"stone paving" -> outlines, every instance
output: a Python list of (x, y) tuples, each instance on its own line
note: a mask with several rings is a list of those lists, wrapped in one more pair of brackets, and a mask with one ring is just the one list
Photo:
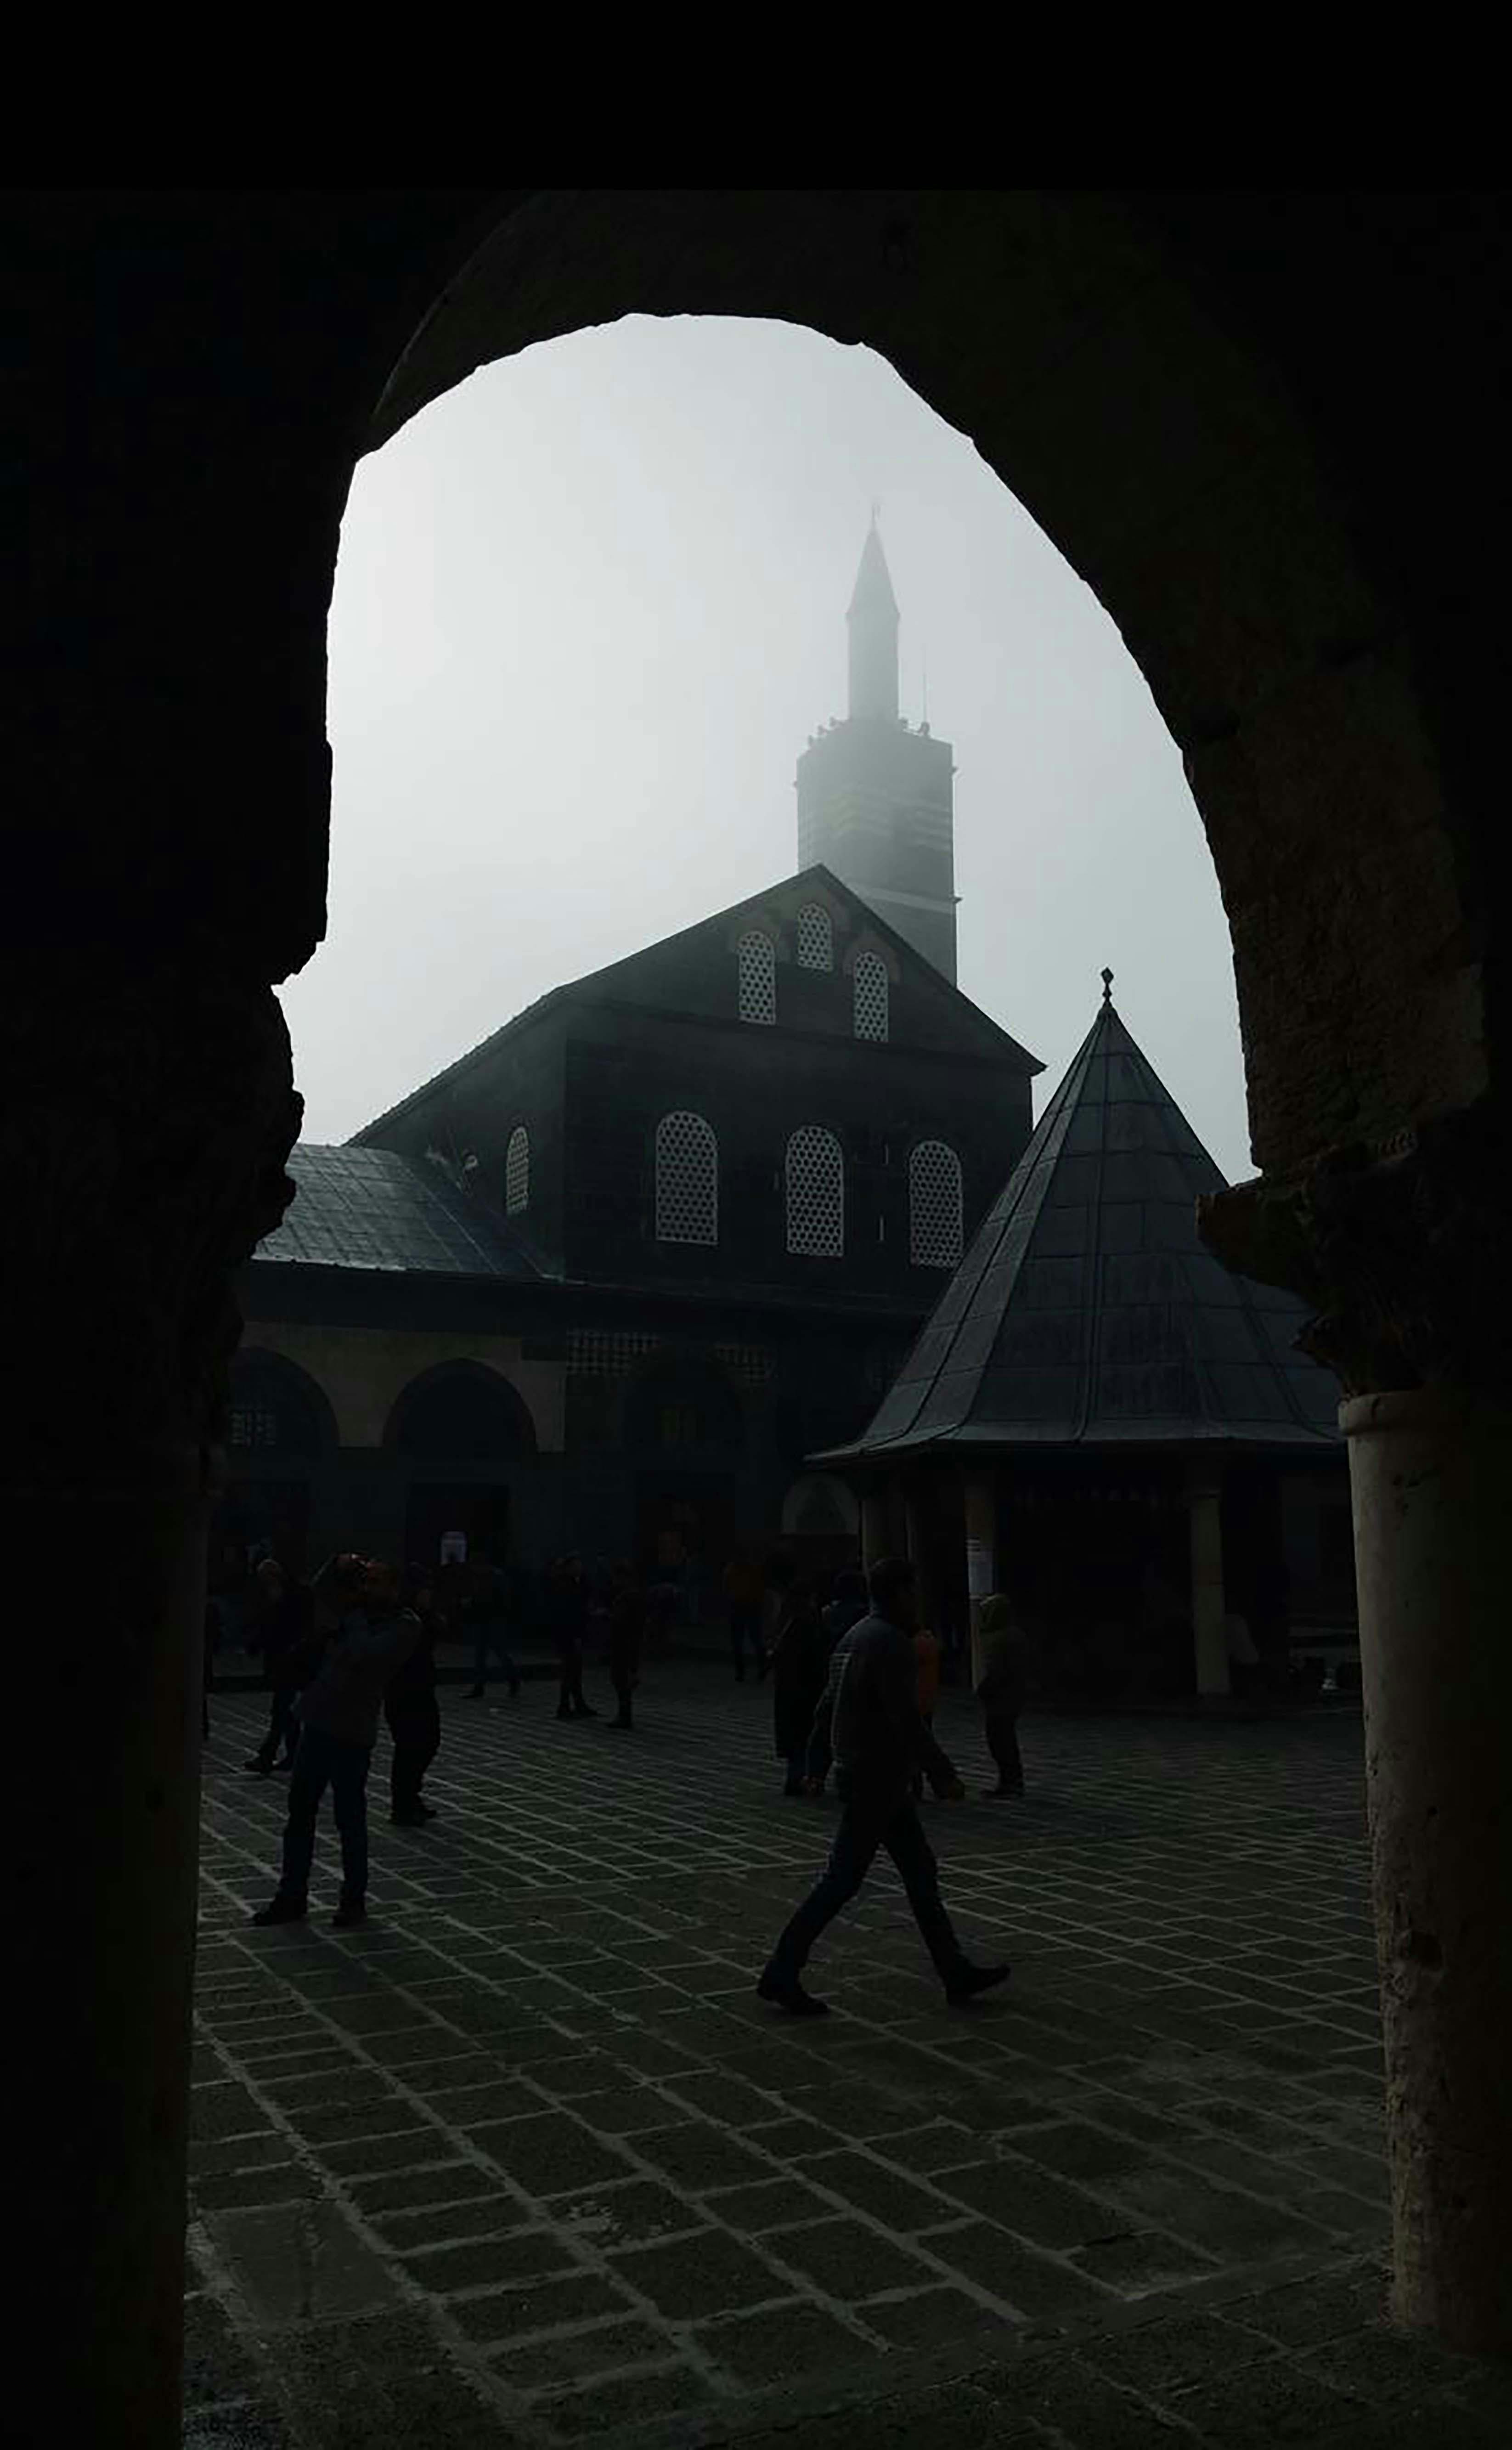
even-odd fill
[(769, 1941), (821, 1860), (834, 1805), (780, 1796), (766, 1691), (706, 1663), (655, 1669), (633, 1733), (555, 1721), (547, 1686), (486, 1708), (447, 1691), (432, 1824), (417, 1833), (387, 1823), (385, 1737), (375, 1760), (373, 1921), (354, 1934), (330, 1931), (337, 1857), (326, 1821), (309, 1924), (256, 1931), (246, 1915), (270, 1894), (284, 1790), (240, 1770), (264, 1706), (258, 1696), (218, 1696), (207, 1751), (193, 2129), (186, 2443), (454, 2450), (581, 2442), (844, 2444), (1218, 2445), (1218, 2450), (1508, 2442), (1512, 2406), (1506, 2377), (1390, 2332), (1380, 2319), (1386, 2225), (1373, 1948), (1366, 1896), (1359, 1721), (1324, 1713), (1259, 1722), (1032, 1718), (1022, 1732), (1031, 1796), (1019, 1806), (977, 1799), (991, 1773), (969, 1705), (945, 1696), (937, 1723), (973, 1799), (924, 1806), (954, 1914), (974, 1954), (1012, 1958), (1012, 1984), (965, 2012), (946, 2010), (887, 1865), (820, 1950), (810, 1978), (836, 2012), (797, 2026), (757, 2003), (751, 1986)]

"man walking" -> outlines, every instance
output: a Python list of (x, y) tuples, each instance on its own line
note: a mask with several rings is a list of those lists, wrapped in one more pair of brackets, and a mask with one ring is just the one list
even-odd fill
[(329, 1783), (341, 1850), (343, 1885), (332, 1927), (344, 1929), (364, 1921), (368, 1858), (366, 1786), (385, 1683), (421, 1639), (418, 1617), (401, 1605), (399, 1573), (390, 1565), (344, 1557), (335, 1560), (330, 1576), (330, 1604), (339, 1613), (339, 1629), (316, 1676), (298, 1701), (301, 1731), (291, 1779), (279, 1889), (272, 1901), (251, 1917), (262, 1926), (304, 1918), (320, 1804)]
[(810, 1738), (810, 1771), (816, 1779), (831, 1758), (843, 1810), (825, 1871), (783, 1933), (758, 1983), (758, 1994), (794, 2014), (813, 2016), (828, 2011), (804, 1989), (800, 1976), (816, 1939), (862, 1886), (879, 1846), (884, 1847), (899, 1872), (919, 1927), (951, 2003), (960, 2004), (1008, 1978), (1008, 1965), (978, 1966), (965, 1957), (940, 1897), (936, 1862), (909, 1789), (916, 1765), (928, 1774), (936, 1791), (960, 1799), (965, 1788), (921, 1717), (918, 1701), (918, 1664), (911, 1637), (916, 1619), (913, 1568), (904, 1561), (886, 1560), (872, 1568), (868, 1581), (872, 1610), (837, 1643)]
[(299, 1738), (294, 1707), (300, 1689), (313, 1669), (312, 1642), (315, 1606), (310, 1589), (287, 1572), (276, 1559), (268, 1555), (258, 1564), (255, 1576), (260, 1617), (256, 1634), (271, 1696), (267, 1729), (258, 1750), (243, 1763), (248, 1772), (267, 1778), (276, 1767), (290, 1768)]
[(489, 1653), (494, 1653), (505, 1674), (511, 1701), (518, 1699), (522, 1681), (508, 1643), (507, 1626), (513, 1611), (511, 1580), (504, 1568), (494, 1565), (485, 1548), (475, 1546), (462, 1603), (463, 1621), (473, 1640), (475, 1682), (466, 1698), (473, 1700), (485, 1699)]

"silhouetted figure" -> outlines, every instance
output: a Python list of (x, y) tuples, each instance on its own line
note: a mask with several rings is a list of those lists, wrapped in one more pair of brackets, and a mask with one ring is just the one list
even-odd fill
[(418, 1642), (394, 1671), (384, 1691), (383, 1707), (393, 1742), (391, 1765), (391, 1819), (398, 1826), (419, 1826), (433, 1817), (436, 1809), (422, 1797), (422, 1781), (439, 1748), (441, 1726), (436, 1694), (436, 1643), (439, 1627), (434, 1586), (425, 1571), (413, 1568), (406, 1580), (405, 1598), (421, 1627)]
[(1016, 1620), (1009, 1599), (1000, 1593), (983, 1600), (979, 1624), (981, 1665), (976, 1690), (982, 1708), (986, 1742), (998, 1773), (998, 1786), (989, 1791), (989, 1800), (1021, 1797), (1025, 1788), (1016, 1725), (1023, 1704), (1026, 1680), (1026, 1639)]
[(868, 1613), (868, 1597), (865, 1576), (858, 1570), (846, 1567), (835, 1576), (833, 1596), (821, 1614), (828, 1646), (831, 1652), (842, 1637)]
[(648, 1615), (647, 1595), (629, 1564), (614, 1568), (610, 1609), (609, 1646), (609, 1671), (619, 1705), (611, 1725), (627, 1729), (633, 1726), (632, 1697), (637, 1686)]
[(671, 1647), (671, 1629), (676, 1618), (679, 1597), (676, 1586), (663, 1580), (651, 1584), (646, 1593), (646, 1625), (643, 1648), (645, 1656), (665, 1657)]
[[(917, 1697), (921, 1716), (926, 1730), (932, 1733), (940, 1680), (941, 1661), (941, 1646), (933, 1631), (921, 1627), (912, 1635), (917, 1667)], [(916, 1800), (921, 1799), (923, 1792), (924, 1775), (921, 1768), (916, 1767), (911, 1783), (911, 1791)]]
[(816, 1606), (812, 1585), (801, 1575), (787, 1588), (771, 1655), (775, 1751), (785, 1766), (785, 1796), (795, 1797), (804, 1794), (809, 1740), (815, 1714), (825, 1686), (831, 1647)]
[(262, 1655), (264, 1679), (271, 1691), (267, 1729), (258, 1751), (243, 1763), (246, 1770), (264, 1777), (292, 1765), (299, 1736), (294, 1711), (297, 1696), (319, 1663), (314, 1636), (314, 1604), (310, 1588), (288, 1573), (275, 1558), (265, 1557), (255, 1570), (257, 1613), (248, 1643)]
[(474, 1645), (474, 1684), (466, 1698), (485, 1699), (488, 1658), (492, 1652), (505, 1674), (511, 1700), (517, 1699), (521, 1686), (521, 1677), (508, 1643), (507, 1630), (512, 1612), (512, 1580), (505, 1568), (494, 1565), (484, 1547), (475, 1549), (459, 1597), (461, 1627)]
[(308, 1882), (320, 1801), (329, 1784), (341, 1850), (343, 1887), (332, 1926), (344, 1929), (364, 1920), (368, 1870), (366, 1787), (384, 1687), (419, 1641), (421, 1628), (415, 1613), (401, 1606), (398, 1571), (387, 1564), (342, 1556), (331, 1561), (315, 1584), (317, 1602), (338, 1620), (319, 1671), (299, 1698), (300, 1740), (290, 1784), (280, 1886), (272, 1901), (251, 1917), (261, 1926), (303, 1918), (307, 1911)]
[(727, 1563), (722, 1578), (727, 1609), (733, 1672), (736, 1682), (745, 1681), (746, 1648), (750, 1651), (759, 1679), (766, 1672), (767, 1657), (762, 1631), (764, 1584), (760, 1566), (747, 1552), (738, 1551)]
[(759, 1995), (798, 2015), (827, 2012), (802, 1986), (801, 1974), (816, 1939), (861, 1887), (879, 1846), (885, 1847), (901, 1876), (920, 1930), (953, 2005), (1006, 1979), (1008, 1966), (977, 1967), (964, 1955), (940, 1897), (936, 1861), (908, 1788), (915, 1764), (921, 1765), (940, 1790), (959, 1799), (966, 1791), (919, 1714), (916, 1661), (911, 1637), (915, 1621), (914, 1570), (904, 1560), (885, 1560), (874, 1566), (868, 1579), (873, 1611), (843, 1637), (834, 1653), (810, 1738), (810, 1772), (817, 1782), (831, 1759), (843, 1809), (825, 1871), (785, 1928), (757, 1985)]
[(585, 1700), (581, 1686), (588, 1619), (588, 1590), (580, 1560), (573, 1556), (555, 1561), (548, 1573), (545, 1595), (547, 1624), (558, 1662), (559, 1681), (558, 1719), (591, 1718), (599, 1715)]

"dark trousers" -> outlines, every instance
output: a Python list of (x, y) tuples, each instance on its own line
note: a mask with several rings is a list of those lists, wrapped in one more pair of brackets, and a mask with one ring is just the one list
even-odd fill
[(898, 1871), (923, 1940), (941, 1977), (949, 1981), (963, 1964), (963, 1954), (940, 1895), (937, 1862), (911, 1799), (880, 1804), (846, 1799), (824, 1872), (781, 1935), (768, 1968), (781, 1981), (796, 1980), (822, 1932), (860, 1890), (880, 1845), (886, 1850)]
[(332, 1789), (334, 1815), (340, 1841), (343, 1900), (355, 1902), (365, 1897), (368, 1873), (366, 1783), (372, 1754), (370, 1747), (341, 1741), (320, 1729), (306, 1727), (301, 1732), (290, 1782), (288, 1815), (283, 1837), (280, 1895), (298, 1903), (306, 1902), (320, 1806), (328, 1783)]
[(785, 1792), (788, 1794), (803, 1793), (807, 1772), (807, 1750), (806, 1746), (785, 1757)]
[(475, 1685), (482, 1686), (486, 1681), (488, 1657), (491, 1651), (498, 1662), (512, 1689), (520, 1682), (517, 1665), (508, 1646), (504, 1624), (498, 1620), (491, 1620), (475, 1626), (474, 1675)]
[(736, 1681), (744, 1681), (746, 1649), (748, 1645), (760, 1678), (766, 1674), (768, 1663), (761, 1637), (761, 1610), (759, 1606), (731, 1606), (729, 1621), (732, 1663)]
[(298, 1687), (291, 1684), (275, 1684), (271, 1690), (268, 1724), (256, 1757), (270, 1768), (279, 1755), (281, 1744), (286, 1754), (293, 1755), (298, 1742), (300, 1730), (292, 1708), (298, 1696)]
[(563, 1713), (581, 1713), (585, 1706), (582, 1685), (584, 1648), (581, 1637), (575, 1634), (556, 1637), (554, 1644), (559, 1663), (559, 1690), (558, 1710)]
[(393, 1740), (390, 1779), (392, 1810), (397, 1814), (413, 1814), (418, 1804), (423, 1779), (438, 1749), (440, 1740), (440, 1714), (434, 1691), (385, 1701), (385, 1715)]
[(988, 1749), (998, 1768), (1000, 1786), (1020, 1793), (1023, 1787), (1023, 1770), (1017, 1734), (1017, 1713), (994, 1713), (986, 1716), (984, 1729)]
[[(916, 1768), (911, 1775), (910, 1790), (916, 1801), (921, 1799), (924, 1792), (924, 1775), (921, 1769)], [(921, 1714), (923, 1724), (926, 1730), (932, 1733), (933, 1720), (932, 1714)]]

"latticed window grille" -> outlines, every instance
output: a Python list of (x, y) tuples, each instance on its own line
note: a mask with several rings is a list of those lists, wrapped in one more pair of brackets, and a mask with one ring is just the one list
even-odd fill
[(582, 1331), (570, 1332), (567, 1341), (567, 1368), (575, 1376), (627, 1377), (639, 1361), (661, 1349), (661, 1339), (654, 1335), (622, 1331)]
[(776, 1021), (775, 950), (771, 939), (761, 930), (746, 931), (737, 943), (738, 983), (738, 1011), (741, 1021), (770, 1025)]
[(806, 969), (828, 972), (833, 966), (832, 928), (829, 911), (820, 904), (811, 903), (799, 911), (797, 923), (797, 964)]
[(658, 1241), (714, 1246), (718, 1239), (718, 1176), (717, 1144), (714, 1131), (700, 1115), (677, 1110), (661, 1118), (655, 1135), (655, 1236)]
[(882, 959), (873, 951), (863, 951), (857, 956), (853, 978), (853, 1016), (854, 1035), (859, 1039), (885, 1041), (888, 1038), (888, 972)]
[(844, 1255), (843, 1165), (841, 1145), (834, 1134), (820, 1126), (804, 1126), (791, 1135), (787, 1144), (785, 1169), (786, 1207), (786, 1246), (789, 1254), (833, 1257)]
[(962, 1184), (960, 1158), (948, 1145), (937, 1139), (926, 1139), (915, 1145), (909, 1156), (910, 1257), (914, 1265), (954, 1269), (962, 1256)]
[(505, 1212), (512, 1216), (528, 1211), (530, 1196), (530, 1141), (527, 1127), (517, 1124), (510, 1134), (506, 1148), (505, 1170)]

